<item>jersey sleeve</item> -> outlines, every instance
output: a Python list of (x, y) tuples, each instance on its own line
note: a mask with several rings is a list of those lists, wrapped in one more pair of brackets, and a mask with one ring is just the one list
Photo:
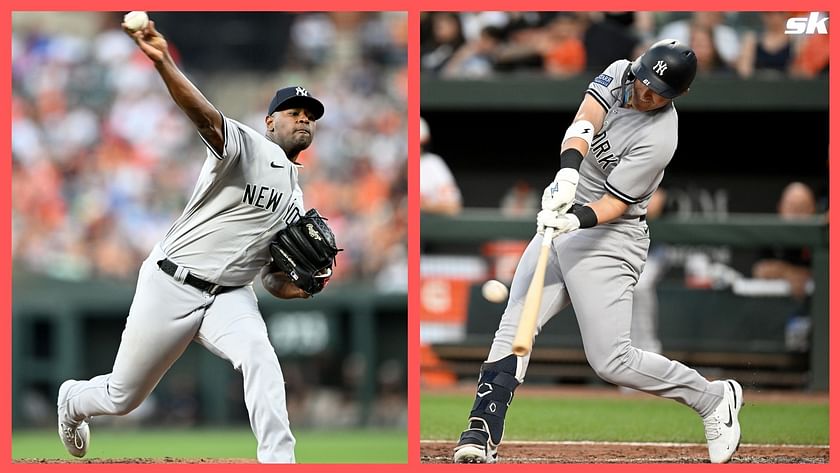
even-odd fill
[(236, 121), (223, 116), (224, 124), (224, 155), (219, 159), (229, 159), (233, 160), (238, 158), (244, 146), (244, 140), (246, 140), (248, 135), (246, 131), (240, 123)]
[(620, 95), (614, 92), (621, 87), (622, 77), (626, 69), (630, 62), (626, 60), (620, 60), (613, 63), (605, 69), (603, 73), (594, 78), (587, 88), (586, 93), (591, 96), (607, 111), (617, 102)]
[(640, 138), (639, 142), (622, 158), (610, 174), (604, 184), (607, 191), (628, 205), (638, 204), (644, 201), (654, 192), (662, 177), (665, 168), (670, 161), (676, 149), (677, 143), (677, 134), (675, 126), (672, 130), (658, 128), (657, 133), (650, 133)]
[(203, 137), (201, 137), (210, 154), (220, 161), (225, 160), (235, 161), (239, 157), (240, 153), (243, 148), (243, 141), (247, 139), (247, 133), (243, 124), (228, 118), (219, 112), (221, 116), (223, 124), (222, 130), (223, 134), (224, 148), (221, 156)]

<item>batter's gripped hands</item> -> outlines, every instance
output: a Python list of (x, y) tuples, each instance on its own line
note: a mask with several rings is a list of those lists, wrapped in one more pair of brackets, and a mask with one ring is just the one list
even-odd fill
[(570, 232), (576, 230), (580, 227), (580, 221), (577, 216), (571, 213), (563, 213), (551, 210), (541, 210), (537, 215), (537, 230), (540, 235), (544, 234), (546, 227), (551, 227), (555, 229), (554, 236)]
[(150, 20), (145, 28), (135, 31), (128, 29), (124, 22), (122, 25), (123, 30), (127, 33), (150, 59), (157, 64), (162, 62), (166, 59), (170, 57), (168, 51), (167, 42), (163, 36), (156, 30), (154, 21)]

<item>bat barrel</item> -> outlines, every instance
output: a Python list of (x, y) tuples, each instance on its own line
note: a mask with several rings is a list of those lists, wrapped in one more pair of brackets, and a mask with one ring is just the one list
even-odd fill
[(532, 348), (534, 335), (536, 329), (538, 313), (540, 308), (549, 251), (555, 228), (547, 227), (545, 231), (538, 259), (531, 282), (526, 295), (512, 350), (516, 356), (525, 356), (529, 354)]

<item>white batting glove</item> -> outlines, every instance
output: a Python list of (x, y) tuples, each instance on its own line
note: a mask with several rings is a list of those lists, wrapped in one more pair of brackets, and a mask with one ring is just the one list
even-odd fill
[(576, 215), (568, 213), (562, 213), (551, 210), (541, 210), (537, 215), (537, 230), (539, 234), (544, 234), (545, 228), (550, 227), (555, 228), (554, 236), (561, 234), (570, 232), (576, 230), (580, 227), (580, 221)]
[(563, 168), (557, 172), (554, 180), (544, 191), (542, 198), (542, 209), (556, 211), (563, 213), (567, 211), (573, 203), (579, 179), (579, 175), (578, 171), (572, 168)]

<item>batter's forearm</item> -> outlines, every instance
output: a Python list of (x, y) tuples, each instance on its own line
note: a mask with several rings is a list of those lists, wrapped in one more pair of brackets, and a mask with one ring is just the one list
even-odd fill
[(155, 67), (163, 80), (173, 100), (185, 113), (195, 126), (203, 138), (221, 155), (224, 147), (224, 143), (221, 114), (186, 76), (182, 72), (174, 63), (171, 57), (167, 54), (163, 60), (155, 63)]
[(587, 205), (587, 206), (591, 208), (597, 218), (597, 224), (604, 223), (614, 220), (625, 213), (628, 207), (627, 204), (609, 194), (605, 194), (603, 197)]
[(575, 159), (570, 160), (566, 159), (564, 164), (563, 154), (569, 155), (568, 151), (575, 150), (580, 154), (580, 160), (588, 153), (594, 135), (598, 133), (602, 127), (605, 116), (605, 112), (602, 106), (589, 95), (586, 94), (570, 127), (568, 128), (561, 147), (561, 164), (564, 167), (573, 167), (578, 168), (580, 163), (578, 161), (576, 166), (567, 163), (575, 163)]

